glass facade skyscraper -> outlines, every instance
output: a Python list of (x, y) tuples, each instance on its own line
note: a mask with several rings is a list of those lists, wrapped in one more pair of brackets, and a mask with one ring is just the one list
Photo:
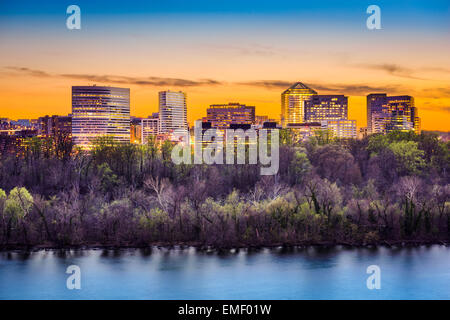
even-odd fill
[(104, 136), (110, 136), (115, 142), (122, 143), (130, 143), (130, 88), (124, 88), (97, 86), (72, 86), (72, 136), (74, 144), (84, 149), (90, 149), (94, 139)]
[(305, 102), (305, 122), (318, 122), (326, 120), (332, 120), (347, 119), (348, 115), (348, 97), (341, 95), (314, 95), (310, 100)]
[(188, 132), (187, 113), (186, 97), (185, 93), (180, 91), (176, 92), (168, 90), (169, 91), (165, 91), (159, 92), (159, 132), (163, 134), (173, 134), (177, 135), (179, 134), (183, 135)]
[(305, 122), (305, 105), (307, 101), (311, 100), (312, 96), (317, 94), (317, 92), (311, 89), (301, 82), (297, 82), (289, 88), (282, 93), (281, 98), (281, 118), (282, 126), (285, 127), (289, 124), (299, 124)]
[(367, 124), (369, 133), (383, 133), (395, 130), (406, 131), (413, 130), (417, 133), (421, 132), (420, 121), (417, 108), (415, 107), (414, 98), (410, 96), (388, 96), (384, 93), (380, 94), (371, 94), (367, 96)]
[(282, 93), (282, 111), (281, 118), (283, 127), (295, 131), (302, 132), (302, 139), (312, 135), (314, 131), (319, 129), (330, 130), (336, 138), (356, 138), (356, 120), (348, 120), (348, 97), (344, 95), (320, 95), (316, 92), (299, 81)]

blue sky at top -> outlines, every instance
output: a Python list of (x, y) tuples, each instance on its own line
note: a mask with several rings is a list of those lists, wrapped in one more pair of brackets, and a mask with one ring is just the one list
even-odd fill
[(381, 6), (384, 22), (403, 28), (411, 28), (420, 27), (441, 29), (450, 27), (450, 0), (405, 0), (363, 1), (359, 0), (341, 1), (330, 0), (320, 1), (286, 0), (196, 0), (163, 0), (98, 1), (81, 0), (69, 1), (46, 1), (24, 0), (20, 1), (0, 0), (0, 17), (10, 21), (25, 16), (29, 19), (51, 20), (60, 17), (70, 3), (80, 5), (83, 14), (87, 17), (95, 16), (97, 20), (104, 20), (113, 19), (118, 15), (123, 16), (133, 16), (138, 20), (156, 16), (176, 15), (182, 19), (183, 17), (224, 15), (231, 19), (245, 17), (271, 16), (275, 19), (284, 19), (297, 18), (306, 21), (314, 22), (318, 25), (347, 24), (351, 25), (361, 17), (368, 5), (375, 4)]
[(105, 1), (85, 0), (67, 1), (49, 0), (37, 1), (31, 0), (13, 1), (1, 0), (0, 5), (2, 15), (32, 14), (45, 15), (60, 14), (60, 10), (71, 4), (76, 4), (93, 14), (135, 14), (174, 13), (282, 13), (304, 11), (315, 11), (319, 10), (325, 12), (353, 11), (372, 4), (380, 5), (399, 14), (410, 12), (415, 12), (421, 14), (431, 14), (442, 15), (449, 11), (449, 2), (445, 0), (397, 0), (373, 1), (349, 0), (345, 1), (325, 0), (320, 1), (284, 0), (195, 0), (188, 1), (184, 0), (139, 0), (123, 1), (115, 0)]

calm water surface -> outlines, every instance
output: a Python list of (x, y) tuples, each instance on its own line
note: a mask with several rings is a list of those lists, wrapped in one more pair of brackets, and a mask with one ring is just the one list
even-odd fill
[[(198, 252), (192, 248), (188, 249), (116, 250), (42, 251), (29, 253), (9, 252), (0, 252), (0, 299), (450, 299), (450, 247), (440, 246), (394, 249), (383, 248), (373, 249), (349, 249), (341, 248), (325, 249), (311, 248), (286, 252), (280, 249), (266, 249), (255, 252), (244, 250), (224, 255), (213, 253)], [(65, 272), (69, 265), (78, 265), (81, 269), (81, 290), (68, 290), (65, 285), (68, 276)], [(366, 284), (367, 275), (366, 270), (369, 265), (378, 265), (381, 269), (381, 290), (368, 290)]]

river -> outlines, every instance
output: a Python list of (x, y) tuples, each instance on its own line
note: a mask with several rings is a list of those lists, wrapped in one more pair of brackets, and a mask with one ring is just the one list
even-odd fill
[[(312, 247), (292, 250), (274, 249), (264, 249), (256, 251), (240, 250), (224, 254), (200, 251), (193, 248), (171, 250), (164, 248), (108, 250), (99, 249), (58, 251), (54, 250), (28, 252), (0, 252), (0, 299), (450, 299), (450, 247), (436, 245), (406, 248), (345, 248), (341, 247), (327, 248)], [(71, 264), (79, 267), (81, 288), (69, 290), (66, 284), (69, 275), (65, 272)], [(367, 268), (372, 265), (380, 267), (380, 289), (369, 290), (366, 283), (368, 277)]]

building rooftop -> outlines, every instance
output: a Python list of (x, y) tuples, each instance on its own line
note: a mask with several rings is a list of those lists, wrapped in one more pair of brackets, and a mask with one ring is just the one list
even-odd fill
[(285, 91), (286, 92), (290, 90), (301, 90), (308, 91), (308, 93), (317, 94), (317, 92), (310, 88), (308, 86), (301, 82), (296, 82)]

